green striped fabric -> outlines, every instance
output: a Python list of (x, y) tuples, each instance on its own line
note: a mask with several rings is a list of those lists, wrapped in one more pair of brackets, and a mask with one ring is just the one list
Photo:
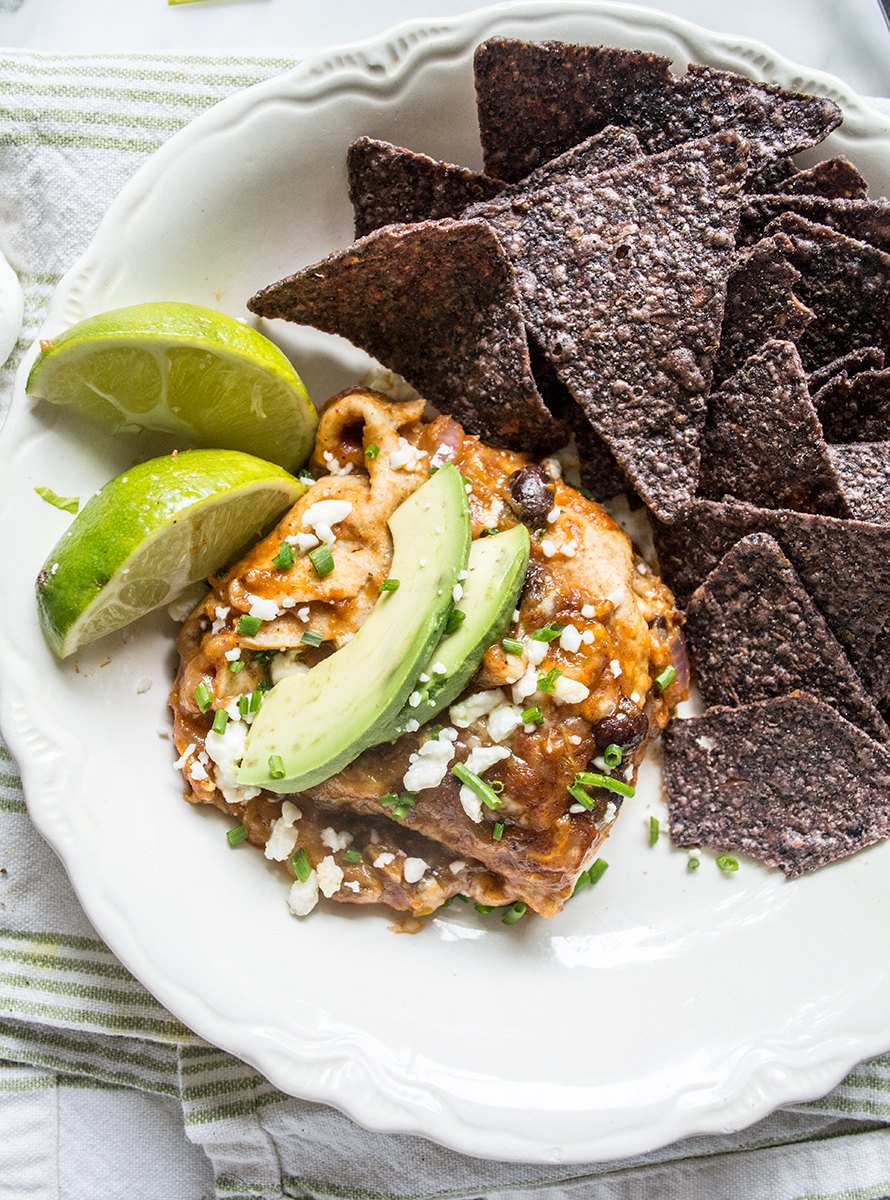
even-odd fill
[[(109, 1116), (121, 1110), (124, 1096), (140, 1093), (177, 1107), (184, 1136), (207, 1153), (220, 1200), (327, 1197), (343, 1200), (422, 1200), (533, 1195), (543, 1200), (600, 1195), (616, 1200), (744, 1196), (748, 1200), (865, 1200), (890, 1194), (890, 1054), (863, 1064), (826, 1098), (776, 1114), (741, 1134), (693, 1139), (636, 1160), (584, 1167), (540, 1167), (473, 1160), (410, 1137), (368, 1134), (333, 1109), (285, 1097), (248, 1066), (205, 1044), (162, 1008), (110, 953), (87, 922), (58, 863), (29, 822), (15, 762), (0, 741), (0, 1130), (0, 1194), (37, 1194), (30, 1175), (15, 1190), (4, 1193), (4, 1145), (10, 1170), (38, 1169), (19, 1146), (51, 1127), (62, 1093), (89, 1088), (91, 1105), (104, 1098)], [(25, 297), (24, 325), (14, 351), (0, 372), (0, 412), (9, 404), (14, 372), (37, 332), (55, 283), (88, 243), (108, 203), (140, 162), (183, 125), (220, 98), (292, 66), (288, 57), (212, 55), (53, 56), (7, 50), (0, 55), (0, 168), (4, 185), (2, 249), (19, 276)]]

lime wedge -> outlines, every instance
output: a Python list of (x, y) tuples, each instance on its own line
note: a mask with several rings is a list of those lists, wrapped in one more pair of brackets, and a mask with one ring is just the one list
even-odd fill
[(25, 387), (31, 395), (75, 410), (112, 427), (135, 426), (168, 432), (183, 439), (183, 443), (242, 450), (293, 470), (309, 458), (318, 417), (301, 381), (288, 359), (275, 345), (251, 327), (223, 313), (185, 303), (157, 302), (112, 310), (80, 322), (52, 340), (43, 341)]
[(124, 626), (149, 611), (173, 600), (185, 587), (219, 569), (304, 493), (305, 487), (281, 468), (240, 452), (214, 449), (193, 451), (157, 458), (132, 468), (104, 485), (79, 513), (50, 554), (38, 576), (36, 590), (39, 619), (48, 644), (59, 657), (68, 656), (83, 645)]

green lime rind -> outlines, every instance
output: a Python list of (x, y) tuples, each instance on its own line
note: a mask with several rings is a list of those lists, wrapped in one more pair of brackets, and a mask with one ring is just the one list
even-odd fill
[(35, 583), (39, 621), (49, 646), (62, 659), (82, 646), (173, 600), (185, 587), (220, 569), (306, 491), (302, 483), (276, 465), (237, 451), (209, 449), (156, 458), (132, 468), (105, 484), (77, 515), (46, 560)]
[(181, 302), (157, 302), (116, 309), (86, 319), (42, 344), (25, 386), (30, 395), (77, 411), (112, 428), (141, 427), (166, 432), (193, 444), (240, 450), (292, 470), (304, 463), (311, 452), (319, 417), (295, 369), (280, 349), (256, 330), (224, 313)]

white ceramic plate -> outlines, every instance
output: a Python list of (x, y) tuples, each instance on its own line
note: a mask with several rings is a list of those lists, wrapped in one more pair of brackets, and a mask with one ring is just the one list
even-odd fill
[[(30, 583), (67, 518), (37, 504), (22, 521), (22, 500), (38, 482), (83, 497), (149, 447), (143, 441), (106, 437), (28, 402), (23, 392), (25, 364), (4, 438), (0, 523), (7, 541), (0, 591), (4, 731), (21, 764), (31, 814), (63, 859), (90, 918), (123, 961), (176, 1015), (206, 1038), (249, 1061), (283, 1090), (335, 1105), (372, 1128), (420, 1133), (460, 1150), (492, 1158), (576, 1162), (635, 1154), (690, 1133), (739, 1129), (781, 1103), (823, 1094), (859, 1059), (890, 1047), (890, 844), (791, 884), (749, 862), (729, 877), (708, 861), (693, 875), (665, 839), (649, 849), (646, 820), (660, 805), (658, 768), (651, 764), (606, 851), (611, 868), (601, 882), (550, 923), (530, 918), (510, 929), (453, 906), (418, 937), (394, 936), (381, 914), (322, 911), (299, 923), (287, 913), (283, 880), (256, 853), (229, 851), (218, 813), (196, 811), (181, 802), (164, 704), (173, 666), (173, 623), (159, 615), (59, 666), (38, 632)], [(93, 312), (137, 301), (172, 298), (217, 306), (239, 315), (253, 290), (351, 240), (343, 158), (349, 141), (360, 133), (379, 136), (454, 161), (480, 165), (474, 122), (471, 59), (475, 44), (494, 33), (611, 43), (728, 67), (837, 98), (847, 119), (824, 149), (849, 153), (880, 191), (890, 186), (890, 132), (884, 119), (828, 77), (796, 67), (759, 46), (713, 35), (646, 10), (562, 1), (501, 7), (432, 26), (404, 26), (386, 39), (322, 58), (223, 103), (174, 138), (143, 168), (110, 209), (90, 250), (59, 286), (47, 332)], [(317, 400), (354, 379), (364, 360), (344, 343), (276, 326), (271, 331), (294, 355)]]

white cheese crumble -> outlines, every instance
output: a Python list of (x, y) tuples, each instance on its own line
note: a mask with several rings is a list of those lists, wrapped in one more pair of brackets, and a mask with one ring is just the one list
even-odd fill
[(463, 598), (463, 588), (460, 583), (456, 583), (452, 589), (452, 597), (454, 602), (457, 603)]
[(269, 599), (261, 597), (248, 593), (246, 598), (250, 605), (248, 615), (255, 618), (259, 618), (262, 621), (270, 621), (275, 619), (279, 614), (279, 608), (277, 602), (273, 599)]
[[(480, 776), (498, 762), (510, 756), (511, 752), (506, 748), (496, 747), (477, 747), (472, 750), (465, 763), (467, 769)], [(482, 819), (482, 800), (468, 785), (462, 785), (459, 794), (459, 799), (462, 807), (467, 816), (475, 823), (480, 823)]]
[(583, 702), (590, 694), (589, 688), (581, 682), (563, 674), (555, 680), (553, 695), (557, 704), (577, 704)]
[(568, 740), (571, 745), (577, 746), (582, 744), (582, 738), (578, 735), (569, 735)]
[(513, 684), (511, 690), (513, 702), (518, 704), (534, 694), (538, 689), (538, 674), (535, 664), (530, 664), (517, 682)]
[(339, 890), (344, 878), (343, 872), (332, 856), (328, 855), (323, 858), (316, 868), (318, 879), (318, 885), (322, 893), (327, 899)]
[(427, 862), (421, 858), (417, 857), (407, 857), (404, 862), (403, 867), (403, 878), (406, 883), (413, 884), (419, 882), (423, 877), (429, 866)]
[(570, 806), (568, 810), (570, 814), (580, 814), (589, 811), (585, 806), (579, 803), (575, 803)]
[(215, 634), (221, 631), (231, 610), (229, 606), (217, 606), (215, 609), (215, 619), (212, 624), (210, 633)]
[(614, 802), (610, 800), (607, 803), (603, 817), (597, 824), (601, 826), (604, 825), (609, 824), (614, 821), (617, 815), (618, 811), (617, 807)]
[(387, 851), (382, 851), (375, 859), (372, 864), (374, 868), (381, 869), (387, 866), (393, 862), (395, 858), (395, 855)]
[(639, 561), (636, 566), (637, 572), (641, 575), (645, 575), (649, 573), (649, 568), (647, 564), (643, 561)]
[(545, 538), (540, 542), (541, 550), (545, 557), (550, 558), (556, 555), (557, 551), (557, 545), (550, 539)]
[(625, 593), (623, 588), (618, 588), (606, 596), (607, 601), (617, 608), (619, 606), (623, 603)]
[(293, 852), (297, 843), (298, 833), (294, 826), (303, 814), (291, 801), (284, 801), (282, 805), (281, 814), (273, 824), (264, 849), (264, 854), (267, 859), (274, 861), (285, 861)]
[(237, 782), (237, 768), (244, 754), (247, 734), (246, 724), (241, 721), (229, 721), (224, 732), (220, 734), (210, 730), (205, 739), (206, 750), (216, 766), (215, 781), (227, 802), (234, 804), (241, 804), (258, 795), (261, 789), (256, 787), (240, 787)]
[(452, 724), (458, 728), (468, 728), (473, 722), (489, 713), (503, 701), (503, 694), (499, 688), (480, 692), (471, 695), (451, 706), (449, 713)]
[(560, 479), (562, 476), (562, 466), (559, 460), (555, 457), (548, 457), (542, 460), (541, 465), (546, 472), (554, 479)]
[(239, 660), (241, 656), (241, 647), (235, 647), (225, 652), (224, 656), (226, 660), (230, 662)]
[(351, 891), (354, 893), (359, 893), (361, 885), (360, 885), (359, 881), (344, 881), (343, 888)]
[(270, 661), (270, 676), (274, 685), (289, 676), (307, 673), (309, 669), (305, 664), (299, 661), (300, 650), (295, 648), (279, 652)]
[(206, 781), (209, 777), (208, 773), (203, 765), (198, 761), (193, 761), (188, 768), (189, 775), (194, 781), (199, 782)]
[(569, 653), (575, 653), (579, 650), (582, 643), (582, 636), (578, 629), (571, 623), (566, 625), (559, 639), (559, 643), (562, 649)]
[(547, 513), (546, 519), (547, 523), (552, 524), (556, 522), (561, 514), (561, 510), (559, 506), (554, 505), (552, 509)]
[(500, 705), (489, 714), (487, 722), (487, 729), (489, 736), (493, 742), (501, 742), (511, 735), (522, 722), (521, 715), (522, 709), (516, 706), (505, 703)]
[(421, 702), (422, 696), (419, 691), (413, 691), (408, 698), (408, 705), (413, 708), (415, 708), (419, 706)]
[(348, 501), (332, 499), (317, 502), (309, 506), (303, 514), (302, 521), (304, 526), (313, 530), (317, 538), (329, 545), (333, 544), (336, 540), (336, 535), (332, 532), (332, 527), (344, 520), (351, 514), (353, 505)]
[(405, 732), (412, 733), (417, 732), (420, 728), (420, 724), (415, 718), (411, 718), (405, 722), (404, 729)]
[(633, 691), (630, 695), (630, 698), (633, 703), (638, 704), (640, 703), (640, 696), (637, 691)]
[(563, 556), (570, 558), (575, 556), (577, 552), (577, 542), (573, 539), (561, 546), (561, 552)]
[(338, 832), (331, 827), (327, 827), (323, 829), (321, 837), (322, 842), (325, 846), (333, 851), (345, 850), (354, 840), (352, 834), (346, 831)]
[(288, 907), (294, 916), (302, 917), (307, 915), (316, 907), (318, 899), (318, 880), (316, 871), (312, 870), (305, 881), (296, 880), (292, 885), (288, 897)]
[(449, 869), (452, 874), (458, 874), (465, 869), (467, 865), (465, 861), (461, 860), (456, 860), (449, 864)]
[(455, 451), (453, 446), (445, 444), (440, 444), (435, 451), (430, 463), (431, 467), (440, 467), (446, 462), (453, 459)]
[(409, 759), (409, 766), (404, 776), (403, 784), (406, 791), (415, 792), (437, 787), (443, 782), (448, 769), (448, 765), (454, 754), (454, 741), (444, 738), (435, 739), (429, 738)]
[(595, 610), (594, 606), (590, 604), (586, 604), (581, 609), (581, 616), (585, 619), (593, 619), (595, 616)]
[(594, 639), (594, 632), (590, 630), (586, 630), (581, 633), (581, 639), (582, 643), (588, 645), (593, 643)]
[(405, 438), (400, 436), (397, 449), (389, 453), (388, 464), (391, 470), (401, 470), (416, 471), (427, 456), (424, 452), (411, 445)]
[(525, 640), (525, 653), (529, 662), (535, 666), (539, 665), (547, 655), (549, 648), (546, 642), (527, 637)]
[(306, 623), (310, 620), (310, 609), (308, 605), (305, 605), (297, 609), (296, 615), (301, 622)]
[(438, 660), (432, 664), (431, 670), (434, 675), (446, 675), (448, 672), (448, 668), (440, 661)]
[(330, 474), (334, 476), (345, 476), (350, 474), (353, 468), (351, 463), (341, 464), (330, 451), (323, 451), (323, 458)]
[(180, 757), (173, 764), (175, 770), (181, 770), (185, 767), (186, 763), (191, 756), (195, 752), (196, 746), (194, 743), (189, 743)]
[(622, 669), (618, 659), (614, 659), (609, 662), (609, 668), (613, 676), (617, 678), (622, 674)]
[(301, 532), (295, 535), (290, 535), (286, 539), (291, 545), (295, 545), (300, 552), (304, 554), (320, 545), (320, 541), (318, 537), (311, 533)]

